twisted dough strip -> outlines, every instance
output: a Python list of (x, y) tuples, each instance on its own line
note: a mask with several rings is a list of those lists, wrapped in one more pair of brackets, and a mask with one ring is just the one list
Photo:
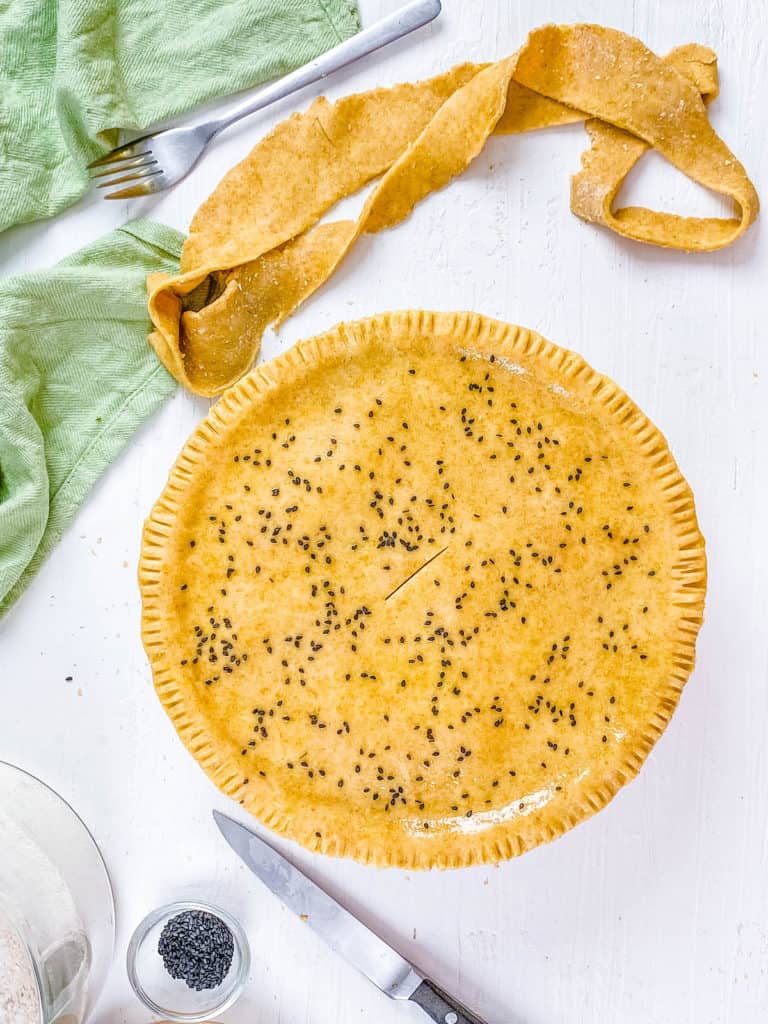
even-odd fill
[[(323, 98), (280, 124), (229, 172), (194, 217), (182, 255), (180, 276), (155, 275), (148, 281), (153, 332), (148, 339), (169, 371), (190, 390), (208, 396), (219, 394), (247, 372), (258, 353), (264, 328), (281, 323), (332, 274), (359, 235), (389, 228), (406, 218), (419, 200), (445, 185), (478, 155), (490, 134), (509, 134), (584, 120), (591, 143), (572, 182), (572, 212), (632, 239), (680, 249), (710, 251), (732, 243), (758, 215), (758, 198), (745, 170), (710, 126), (705, 105), (717, 95), (716, 57), (711, 50), (694, 45), (679, 48), (662, 60), (631, 36), (596, 25), (545, 26), (532, 32), (523, 48), (509, 58), (487, 65), (462, 64), (430, 80), (349, 96), (332, 105)], [(684, 217), (635, 207), (611, 209), (624, 178), (644, 152), (652, 146), (695, 182), (732, 199), (738, 216), (730, 219)], [(333, 204), (379, 176), (379, 180), (357, 221), (316, 222)]]

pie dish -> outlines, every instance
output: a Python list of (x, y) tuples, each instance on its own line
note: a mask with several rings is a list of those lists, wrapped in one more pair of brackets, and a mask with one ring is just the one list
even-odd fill
[(452, 867), (507, 859), (558, 836), (604, 806), (637, 771), (668, 722), (692, 667), (705, 594), (706, 562), (692, 495), (663, 438), (626, 394), (576, 356), (529, 331), (472, 314), (411, 311), (342, 325), (257, 368), (225, 394), (191, 437), (145, 527), (140, 570), (144, 640), (159, 696), (185, 745), (219, 787), (271, 828), (311, 849), (383, 865)]

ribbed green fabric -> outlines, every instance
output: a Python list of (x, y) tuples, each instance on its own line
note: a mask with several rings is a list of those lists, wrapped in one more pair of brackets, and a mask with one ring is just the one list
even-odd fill
[(135, 221), (77, 252), (52, 269), (0, 280), (0, 615), (4, 614), (28, 583), (73, 516), (89, 489), (142, 422), (177, 387), (148, 346), (145, 278), (151, 271), (177, 272), (183, 234), (150, 221)]
[(88, 189), (86, 163), (117, 144), (119, 129), (140, 130), (219, 96), (224, 96), (274, 78), (306, 62), (359, 29), (355, 0), (11, 0), (0, 4), (0, 229), (49, 216), (72, 204)]
[[(49, 216), (72, 204), (89, 187), (85, 163), (116, 144), (118, 129), (141, 129), (205, 102), (277, 77), (317, 56), (359, 29), (356, 3), (350, 0), (14, 0), (0, 4), (0, 229)], [(183, 235), (162, 225), (137, 220), (47, 270), (0, 281), (0, 617), (26, 587), (95, 481), (143, 421), (176, 387), (147, 344), (146, 275), (153, 271), (177, 272)]]

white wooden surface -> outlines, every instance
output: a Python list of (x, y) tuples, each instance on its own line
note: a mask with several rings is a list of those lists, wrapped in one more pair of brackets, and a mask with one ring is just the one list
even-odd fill
[[(697, 666), (676, 717), (641, 774), (604, 812), (555, 843), (498, 868), (427, 874), (381, 871), (290, 852), (395, 945), (494, 1024), (755, 1024), (768, 1018), (768, 670), (766, 655), (768, 459), (768, 343), (765, 338), (766, 236), (760, 223), (732, 250), (693, 257), (628, 243), (576, 220), (568, 211), (568, 181), (585, 143), (582, 127), (492, 141), (465, 176), (424, 203), (404, 226), (361, 242), (334, 279), (265, 347), (267, 356), (340, 320), (401, 307), (470, 308), (526, 325), (577, 351), (624, 386), (663, 430), (694, 489), (709, 552), (711, 583)], [(182, 748), (154, 695), (138, 634), (139, 605), (135, 574), (141, 522), (163, 485), (169, 464), (207, 405), (180, 393), (144, 428), (96, 489), (34, 585), (0, 628), (2, 663), (1, 755), (39, 773), (73, 801), (97, 834), (117, 888), (119, 924), (117, 957), (94, 1024), (142, 1024), (148, 1017), (129, 991), (123, 961), (128, 936), (141, 916), (160, 902), (192, 893), (227, 905), (247, 922), (254, 956), (251, 984), (226, 1024), (391, 1024), (419, 1019), (416, 1009), (388, 1003), (253, 881), (215, 833), (209, 809), (228, 805)], [(723, 93), (712, 110), (713, 121), (768, 197), (765, 103), (768, 63), (766, 6), (744, 0), (447, 0), (440, 24), (329, 82), (329, 95), (431, 74), (460, 60), (487, 60), (515, 50), (530, 28), (547, 21), (590, 20), (629, 30), (660, 53), (689, 40), (712, 45), (719, 54)], [(160, 199), (110, 206), (89, 198), (59, 220), (10, 232), (0, 240), (3, 273), (46, 265), (129, 217), (147, 213), (183, 228), (222, 174), (294, 103), (223, 137), (190, 179)], [(720, 208), (651, 157), (628, 186), (633, 198), (693, 212)], [(362, 0), (366, 24), (399, 0)]]

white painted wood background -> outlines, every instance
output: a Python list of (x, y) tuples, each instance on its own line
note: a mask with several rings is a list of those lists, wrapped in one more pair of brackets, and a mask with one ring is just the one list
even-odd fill
[[(757, 1024), (768, 1019), (768, 672), (766, 656), (768, 459), (768, 347), (765, 312), (768, 248), (760, 222), (734, 247), (716, 255), (690, 256), (627, 242), (575, 219), (568, 210), (568, 180), (586, 143), (581, 125), (491, 143), (464, 176), (420, 206), (408, 222), (383, 236), (364, 238), (333, 280), (265, 346), (267, 356), (340, 320), (400, 307), (469, 308), (526, 325), (583, 355), (622, 384), (663, 430), (694, 490), (708, 546), (711, 582), (697, 665), (676, 717), (640, 775), (604, 812), (558, 841), (498, 868), (427, 874), (375, 870), (291, 851), (307, 869), (447, 988), (495, 1024)], [(163, 485), (170, 463), (207, 405), (180, 393), (144, 428), (96, 489), (40, 576), (0, 629), (2, 676), (0, 755), (39, 773), (73, 801), (97, 835), (117, 888), (119, 923), (117, 957), (94, 1024), (143, 1024), (148, 1018), (127, 985), (123, 961), (128, 937), (141, 916), (160, 902), (190, 894), (221, 902), (246, 920), (254, 956), (251, 982), (243, 1000), (223, 1018), (227, 1024), (393, 1024), (420, 1019), (416, 1009), (388, 1003), (258, 886), (221, 841), (210, 820), (211, 806), (228, 807), (182, 747), (154, 695), (138, 634), (139, 605), (135, 573), (141, 523)], [(447, 0), (439, 24), (328, 82), (330, 96), (432, 74), (462, 60), (487, 60), (513, 52), (531, 28), (548, 21), (595, 21), (630, 31), (660, 53), (691, 40), (713, 46), (719, 54), (722, 90), (711, 117), (768, 199), (766, 124), (768, 9), (761, 0)], [(3, 273), (47, 265), (127, 218), (147, 213), (182, 228), (221, 176), (280, 117), (310, 101), (309, 93), (223, 137), (188, 181), (159, 199), (109, 207), (92, 197), (58, 220), (13, 231), (0, 239)], [(631, 198), (693, 213), (721, 208), (651, 156), (629, 185)], [(362, 0), (365, 23), (396, 7), (399, 0)]]

